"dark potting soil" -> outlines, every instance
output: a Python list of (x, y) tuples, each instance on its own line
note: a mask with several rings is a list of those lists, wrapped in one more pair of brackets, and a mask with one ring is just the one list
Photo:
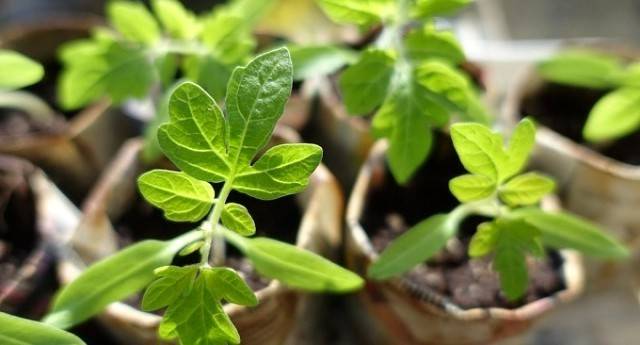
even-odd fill
[(552, 83), (546, 83), (534, 93), (529, 95), (523, 100), (519, 110), (520, 116), (531, 116), (539, 122), (577, 143), (584, 145), (606, 156), (625, 163), (636, 165), (640, 165), (640, 130), (622, 138), (608, 142), (593, 144), (585, 141), (582, 135), (582, 130), (593, 107), (609, 90), (596, 90), (569, 86)]
[[(470, 239), (482, 218), (472, 216), (463, 223), (457, 237), (451, 240), (439, 254), (404, 275), (403, 279), (421, 292), (434, 294), (449, 299), (462, 308), (487, 307), (513, 308), (553, 294), (563, 288), (562, 274), (559, 269), (563, 261), (556, 252), (551, 252), (542, 260), (528, 260), (530, 283), (526, 296), (515, 302), (510, 302), (501, 294), (498, 276), (491, 268), (489, 259), (471, 260), (466, 253)], [(458, 203), (448, 190), (448, 182), (451, 178), (463, 174), (464, 170), (455, 153), (449, 137), (438, 133), (431, 157), (406, 186), (399, 186), (393, 179), (387, 170), (380, 185), (372, 189), (367, 197), (367, 204), (361, 221), (369, 236), (376, 251), (381, 252), (394, 239), (406, 231), (412, 224), (416, 224), (430, 215), (447, 212), (453, 209)]]

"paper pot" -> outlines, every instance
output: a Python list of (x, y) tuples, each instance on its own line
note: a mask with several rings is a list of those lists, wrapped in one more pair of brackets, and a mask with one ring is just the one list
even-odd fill
[[(406, 275), (383, 282), (369, 281), (359, 296), (361, 304), (373, 318), (373, 329), (379, 329), (385, 344), (437, 344), (441, 345), (454, 344), (487, 344), (521, 334), (545, 314), (557, 306), (574, 298), (581, 292), (583, 276), (581, 260), (576, 253), (569, 251), (560, 252), (561, 264), (558, 271), (562, 273), (564, 288), (548, 296), (523, 305), (514, 309), (495, 308), (479, 308), (465, 309), (456, 304), (448, 297), (429, 289), (421, 288), (408, 279)], [(347, 208), (347, 229), (345, 238), (348, 268), (365, 275), (368, 266), (378, 257), (371, 240), (364, 225), (366, 216), (375, 213), (380, 215), (381, 209), (372, 209), (373, 202), (372, 195), (378, 190), (384, 190), (384, 194), (388, 195), (401, 187), (396, 186), (385, 165), (384, 155), (388, 145), (384, 140), (375, 145), (361, 170), (349, 200)], [(432, 200), (440, 205), (444, 200), (433, 200), (434, 196), (423, 196), (420, 191), (413, 189), (404, 193), (418, 193), (405, 202), (425, 206), (425, 202)], [(432, 160), (440, 160), (441, 150), (457, 159), (451, 147), (435, 146), (437, 153), (432, 154)]]
[[(84, 205), (84, 214), (72, 241), (74, 248), (85, 261), (91, 261), (113, 253), (118, 247), (118, 235), (114, 229), (115, 220), (125, 213), (137, 193), (135, 183), (137, 176), (147, 168), (140, 161), (141, 142), (137, 139), (128, 141), (104, 174)], [(298, 224), (293, 230), (298, 233), (293, 235), (296, 245), (327, 256), (334, 254), (334, 250), (339, 243), (343, 202), (341, 192), (335, 180), (327, 169), (321, 165), (312, 175), (309, 187), (302, 193), (291, 199), (293, 205), (288, 208), (299, 208), (299, 219), (294, 220)], [(300, 313), (304, 312), (307, 296), (271, 280), (267, 286), (256, 291), (260, 304), (254, 308), (226, 305), (225, 309), (239, 330), (243, 344), (283, 344), (296, 326)], [(126, 339), (126, 344), (158, 344), (157, 328), (161, 319), (158, 315), (143, 312), (130, 304), (113, 303), (98, 317), (118, 338)], [(262, 222), (256, 214), (264, 213), (273, 221), (285, 220), (286, 207), (263, 209), (246, 204), (255, 218), (259, 232)], [(59, 268), (59, 275), (63, 282), (69, 282), (81, 273), (82, 268), (72, 261), (64, 261)], [(276, 136), (278, 142), (298, 141), (295, 132), (284, 127), (277, 127)]]
[[(125, 138), (132, 135), (133, 130), (131, 122), (110, 107), (107, 102), (99, 102), (73, 114), (59, 115), (51, 129), (30, 131), (23, 135), (0, 135), (0, 153), (15, 155), (28, 159), (40, 167), (66, 192), (76, 201), (80, 200), (103, 168), (108, 162)], [(0, 48), (17, 50), (42, 63), (45, 67), (45, 79), (31, 88), (34, 93), (48, 102), (50, 106), (55, 106), (55, 91), (59, 68), (57, 50), (64, 42), (88, 36), (90, 28), (100, 23), (94, 19), (80, 19), (60, 18), (28, 25), (12, 27), (0, 32)]]

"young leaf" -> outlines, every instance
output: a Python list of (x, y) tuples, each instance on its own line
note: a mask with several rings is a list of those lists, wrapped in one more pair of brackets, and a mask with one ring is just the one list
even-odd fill
[(312, 46), (293, 46), (289, 47), (292, 61), (294, 74), (293, 76), (294, 80), (303, 80), (318, 76), (331, 74), (339, 69), (344, 65), (354, 63), (357, 57), (356, 52), (348, 49), (332, 45), (314, 45)]
[(535, 135), (536, 131), (535, 124), (529, 118), (523, 118), (515, 128), (511, 138), (507, 149), (508, 161), (504, 168), (503, 179), (508, 179), (521, 171), (525, 167), (535, 143)]
[(295, 144), (283, 144), (272, 147), (252, 166), (247, 166), (239, 172), (233, 183), (233, 188), (238, 191), (263, 200), (270, 200), (302, 191), (308, 184), (309, 177), (319, 164), (322, 158), (322, 150), (319, 146), (312, 144), (293, 143)]
[(486, 198), (492, 195), (496, 189), (496, 184), (494, 180), (488, 177), (481, 175), (475, 175), (467, 174), (451, 179), (449, 183), (449, 188), (453, 195), (461, 202), (467, 202), (479, 200)]
[(44, 75), (44, 68), (37, 62), (19, 53), (7, 50), (0, 49), (0, 90), (10, 90), (22, 88), (36, 83), (42, 79)]
[(171, 266), (163, 268), (160, 272), (156, 272), (157, 279), (148, 286), (142, 300), (142, 309), (146, 311), (152, 311), (160, 309), (170, 305), (183, 296), (190, 287), (198, 271), (198, 267), (193, 265), (184, 267)]
[(197, 241), (183, 248), (178, 254), (180, 256), (187, 256), (195, 252), (201, 248), (204, 244), (204, 241)]
[(254, 234), (256, 230), (255, 224), (246, 207), (236, 203), (226, 203), (221, 215), (221, 219), (224, 226), (234, 231), (243, 236), (250, 236)]
[(500, 188), (499, 195), (500, 199), (510, 206), (515, 206), (532, 205), (538, 203), (543, 197), (552, 192), (555, 187), (555, 184), (553, 180), (547, 177), (533, 172), (517, 176), (509, 181), (503, 186)]
[(320, 6), (331, 19), (339, 23), (349, 23), (363, 26), (373, 24), (380, 21), (384, 18), (391, 14), (394, 9), (395, 5), (393, 0), (319, 0)]
[(615, 139), (622, 137), (631, 133), (640, 127), (640, 89), (629, 87), (618, 89), (606, 95), (597, 102), (591, 111), (583, 130), (583, 134), (586, 139), (593, 142)]
[(108, 17), (113, 26), (126, 38), (133, 41), (148, 44), (153, 43), (160, 38), (160, 31), (157, 22), (142, 3), (118, 0), (108, 3), (107, 10)]
[(483, 125), (472, 123), (459, 123), (451, 126), (451, 135), (455, 149), (462, 163), (466, 170), (474, 174), (482, 175), (490, 178), (495, 181), (500, 181), (507, 158), (506, 154), (503, 148), (502, 138)]
[(209, 183), (198, 180), (182, 172), (163, 170), (157, 169), (141, 175), (138, 179), (138, 185), (141, 192), (145, 199), (155, 206), (163, 210), (166, 218), (173, 221), (182, 221), (195, 222), (201, 219), (209, 213), (215, 196), (213, 187)]
[(289, 244), (267, 238), (245, 238), (227, 230), (224, 236), (249, 258), (258, 272), (262, 275), (279, 281), (288, 286), (312, 292), (329, 292), (342, 293), (357, 290), (363, 285), (363, 280), (357, 275), (318, 255)]
[(469, 256), (473, 258), (480, 257), (484, 256), (489, 254), (495, 250), (496, 245), (499, 235), (499, 229), (494, 222), (484, 222), (479, 225), (476, 232), (473, 236), (469, 245)]
[(368, 276), (373, 279), (380, 280), (388, 279), (406, 272), (418, 264), (426, 260), (432, 256), (445, 246), (446, 242), (456, 233), (458, 225), (458, 221), (446, 214), (437, 214), (426, 219), (416, 225), (396, 239), (383, 251), (378, 259), (369, 267)]
[(232, 269), (223, 267), (224, 268), (212, 268), (205, 271), (205, 278), (209, 287), (214, 290), (218, 300), (224, 300), (230, 303), (247, 306), (256, 306), (258, 302), (257, 298), (253, 291), (239, 275), (237, 272)]
[(460, 9), (465, 7), (473, 1), (471, 0), (417, 0), (415, 7), (413, 11), (413, 15), (419, 17), (425, 17), (429, 18), (434, 16), (447, 15), (459, 10)]
[(187, 82), (177, 87), (170, 98), (169, 105), (170, 122), (161, 126), (158, 131), (158, 139), (161, 149), (170, 160), (181, 170), (192, 176), (202, 180), (214, 182), (221, 182), (231, 171), (226, 155), (225, 138), (225, 122), (222, 112), (211, 97), (201, 88), (195, 84)]
[(182, 296), (169, 305), (164, 315), (161, 327), (165, 336), (178, 336), (182, 344), (224, 344), (228, 342), (234, 344), (240, 344), (240, 337), (235, 327), (225, 312), (216, 291), (217, 287), (212, 285), (212, 278), (213, 272), (209, 269), (201, 269), (189, 289), (185, 290)]
[(226, 109), (228, 113), (228, 157), (233, 166), (241, 166), (250, 163), (255, 154), (266, 144), (272, 133), (276, 123), (282, 114), (292, 88), (292, 67), (290, 58), (287, 48), (281, 48), (262, 54), (253, 60), (245, 67), (236, 69), (233, 73), (229, 82), (226, 101)]
[(460, 45), (452, 32), (442, 31), (437, 31), (429, 27), (412, 31), (407, 35), (405, 43), (407, 47), (407, 52), (412, 59), (419, 61), (429, 59), (441, 59), (454, 65), (458, 65), (464, 61), (464, 53)]
[(381, 50), (372, 50), (364, 51), (358, 62), (346, 69), (341, 75), (339, 82), (345, 105), (348, 112), (354, 115), (366, 115), (372, 111), (384, 101), (391, 79), (393, 73), (394, 57), (388, 52)]
[(100, 312), (109, 304), (125, 298), (142, 289), (153, 280), (155, 268), (169, 264), (176, 253), (182, 248), (200, 237), (200, 232), (186, 234), (171, 241), (163, 241), (149, 240), (140, 242), (128, 247), (123, 250), (92, 265), (75, 280), (61, 290), (55, 299), (51, 312), (45, 317), (44, 322), (59, 328), (68, 328), (81, 322)]
[(173, 37), (181, 39), (192, 39), (198, 34), (198, 24), (194, 14), (186, 9), (184, 7), (179, 0), (152, 0), (152, 6), (153, 10), (159, 20), (168, 33)]
[(4, 345), (86, 345), (81, 339), (72, 334), (46, 324), (18, 317), (8, 314), (0, 312), (0, 324), (2, 327), (0, 330), (0, 342)]
[(574, 50), (561, 53), (546, 61), (538, 64), (538, 72), (546, 79), (558, 83), (573, 85), (589, 88), (600, 89), (614, 87), (618, 85), (618, 77), (624, 75), (624, 70), (621, 62), (616, 58), (612, 56), (590, 51), (584, 51)]
[(594, 225), (578, 217), (565, 213), (548, 213), (536, 208), (526, 208), (513, 211), (510, 216), (522, 219), (529, 224), (536, 228), (541, 232), (543, 241), (545, 244), (559, 249), (564, 248), (569, 248), (577, 250), (589, 256), (607, 259), (619, 259), (627, 257), (629, 253), (628, 249), (620, 244), (613, 238)]

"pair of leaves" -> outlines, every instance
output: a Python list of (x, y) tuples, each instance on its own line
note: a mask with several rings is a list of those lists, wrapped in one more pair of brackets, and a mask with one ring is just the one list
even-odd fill
[(470, 243), (469, 252), (470, 257), (479, 257), (494, 253), (493, 268), (499, 273), (502, 290), (509, 300), (515, 300), (521, 297), (526, 291), (528, 284), (527, 255), (532, 255), (536, 257), (542, 257), (544, 253), (538, 229), (520, 219), (513, 220), (499, 219), (495, 221), (480, 224)]
[(0, 49), (0, 91), (3, 91), (19, 89), (39, 82), (44, 77), (44, 68), (37, 62), (17, 52)]
[(227, 268), (199, 268), (195, 266), (178, 267), (174, 266), (169, 266), (156, 269), (157, 279), (147, 288), (142, 303), (143, 310), (152, 311), (167, 307), (160, 328), (162, 336), (167, 339), (180, 338), (181, 342), (187, 344), (196, 344), (200, 342), (215, 343), (227, 343), (238, 344), (240, 340), (239, 334), (231, 321), (224, 311), (222, 301), (248, 306), (256, 306), (258, 301), (254, 293), (234, 270)]
[(86, 345), (81, 339), (72, 334), (46, 324), (26, 319), (21, 318), (0, 312), (0, 323), (3, 327), (0, 331), (0, 343), (7, 345), (75, 345)]
[(454, 178), (449, 182), (450, 189), (456, 198), (462, 202), (470, 202), (487, 198), (497, 193), (501, 200), (511, 206), (535, 204), (554, 189), (555, 184), (551, 179), (536, 173), (528, 173), (514, 177), (524, 168), (535, 142), (535, 125), (528, 119), (523, 119), (514, 130), (509, 146), (505, 149), (502, 136), (479, 124), (467, 123), (454, 124), (451, 128), (451, 134), (455, 149), (465, 169), (471, 173)]
[(53, 326), (64, 329), (71, 327), (84, 321), (103, 310), (109, 304), (123, 299), (141, 290), (154, 279), (153, 270), (159, 267), (168, 265), (178, 251), (201, 237), (201, 233), (197, 231), (188, 233), (173, 240), (167, 241), (146, 240), (128, 247), (123, 250), (92, 265), (75, 280), (61, 290), (55, 299), (50, 313), (45, 317), (44, 322)]
[(632, 133), (640, 128), (640, 103), (639, 64), (632, 64), (625, 69), (620, 59), (606, 54), (590, 51), (582, 51), (572, 50), (560, 54), (539, 64), (538, 71), (546, 79), (558, 83), (596, 89), (616, 89), (600, 99), (592, 109), (583, 129), (584, 138), (592, 142), (597, 142), (620, 138)]

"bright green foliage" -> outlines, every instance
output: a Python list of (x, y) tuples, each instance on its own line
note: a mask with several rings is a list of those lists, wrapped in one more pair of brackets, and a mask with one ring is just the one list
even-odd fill
[(369, 276), (375, 279), (388, 279), (403, 273), (430, 258), (443, 248), (449, 239), (456, 235), (461, 222), (470, 215), (480, 215), (494, 219), (480, 224), (471, 240), (468, 251), (471, 258), (493, 255), (493, 269), (499, 274), (502, 291), (509, 300), (518, 300), (526, 291), (528, 284), (527, 260), (531, 257), (540, 257), (544, 255), (543, 244), (555, 248), (572, 248), (593, 256), (603, 258), (622, 258), (629, 254), (626, 249), (594, 225), (565, 213), (548, 213), (535, 206), (523, 208), (517, 207), (537, 204), (554, 189), (555, 184), (551, 179), (534, 172), (519, 174), (524, 168), (535, 142), (535, 126), (530, 120), (524, 119), (516, 126), (508, 146), (504, 144), (502, 136), (479, 123), (459, 123), (451, 126), (451, 135), (455, 149), (464, 167), (471, 173), (453, 178), (449, 183), (450, 191), (462, 204), (447, 214), (440, 214), (432, 216), (414, 226), (391, 243), (369, 269)]
[(17, 89), (34, 84), (41, 80), (44, 75), (44, 69), (39, 63), (19, 53), (12, 51), (0, 49), (0, 91)]
[(182, 172), (169, 171), (165, 170), (154, 170), (141, 175), (138, 180), (138, 186), (143, 196), (151, 203), (165, 212), (165, 217), (170, 220), (177, 221), (186, 221), (195, 222), (201, 219), (208, 214), (213, 203), (214, 195), (214, 191), (211, 185), (203, 181), (198, 180)]
[(107, 7), (107, 14), (111, 23), (118, 32), (127, 39), (131, 41), (147, 44), (151, 44), (160, 38), (160, 31), (159, 26), (156, 20), (146, 8), (143, 3), (117, 0), (109, 3)]
[(161, 24), (171, 37), (175, 37), (181, 39), (192, 39), (196, 37), (200, 29), (200, 25), (195, 15), (186, 9), (184, 7), (180, 2), (172, 0), (155, 0), (151, 2), (153, 11)]
[(46, 324), (30, 320), (21, 318), (0, 312), (0, 324), (3, 326), (0, 330), (0, 342), (4, 345), (86, 345), (81, 339), (72, 334)]
[[(317, 255), (294, 246), (265, 238), (247, 239), (256, 232), (256, 226), (248, 210), (240, 204), (226, 202), (230, 192), (234, 190), (262, 199), (272, 199), (301, 191), (308, 185), (309, 177), (319, 164), (322, 157), (322, 149), (314, 144), (283, 144), (272, 147), (255, 160), (270, 138), (292, 88), (292, 64), (286, 47), (259, 55), (246, 66), (235, 69), (229, 82), (225, 104), (226, 116), (207, 92), (188, 81), (176, 87), (168, 103), (169, 121), (158, 128), (160, 149), (181, 171), (153, 170), (140, 176), (138, 183), (141, 193), (150, 203), (163, 210), (168, 220), (197, 222), (208, 214), (208, 220), (201, 223), (198, 231), (184, 235), (168, 242), (145, 241), (130, 247), (92, 266), (58, 296), (47, 322), (60, 327), (69, 327), (99, 312), (110, 303), (124, 298), (148, 286), (142, 301), (142, 308), (149, 311), (166, 309), (159, 330), (160, 338), (179, 339), (181, 345), (215, 344), (220, 345), (241, 343), (239, 334), (223, 307), (224, 302), (253, 307), (259, 303), (254, 293), (234, 270), (224, 267), (225, 238), (243, 252), (258, 272), (292, 287), (312, 291), (348, 292), (360, 288), (364, 282), (360, 277)], [(183, 267), (168, 266), (176, 254), (187, 255), (200, 250), (201, 264)], [(217, 198), (209, 182), (223, 182)], [(213, 249), (213, 268), (209, 261)]]
[(87, 319), (101, 311), (109, 304), (125, 298), (139, 291), (151, 282), (154, 278), (153, 270), (158, 267), (168, 265), (179, 250), (198, 238), (198, 233), (189, 233), (170, 241), (163, 241), (149, 240), (140, 242), (129, 247), (92, 265), (79, 277), (60, 291), (54, 301), (51, 312), (45, 317), (44, 322), (62, 329), (71, 327)]
[(322, 75), (329, 74), (347, 64), (355, 63), (358, 55), (352, 50), (332, 45), (314, 45), (312, 46), (291, 46), (289, 47), (293, 64), (294, 76), (294, 80), (303, 80)]
[(462, 0), (350, 0), (346, 1), (318, 0), (319, 4), (329, 16), (339, 23), (350, 23), (363, 26), (382, 25), (383, 29), (375, 43), (365, 47), (361, 56), (341, 73), (339, 83), (344, 103), (348, 112), (356, 116), (373, 116), (372, 130), (375, 135), (389, 139), (390, 147), (387, 153), (390, 168), (395, 179), (400, 183), (406, 183), (429, 156), (432, 140), (432, 131), (445, 125), (454, 115), (470, 121), (488, 122), (487, 114), (470, 80), (459, 67), (465, 58), (462, 50), (452, 33), (437, 30), (433, 24), (434, 17), (452, 12), (466, 5), (470, 1)]
[(598, 101), (591, 110), (583, 129), (583, 137), (590, 142), (599, 142), (621, 138), (637, 131), (640, 127), (640, 101), (639, 64), (635, 63), (625, 67), (621, 61), (615, 57), (601, 53), (588, 51), (567, 51), (539, 64), (538, 70), (545, 79), (558, 83), (596, 89), (612, 90)]

